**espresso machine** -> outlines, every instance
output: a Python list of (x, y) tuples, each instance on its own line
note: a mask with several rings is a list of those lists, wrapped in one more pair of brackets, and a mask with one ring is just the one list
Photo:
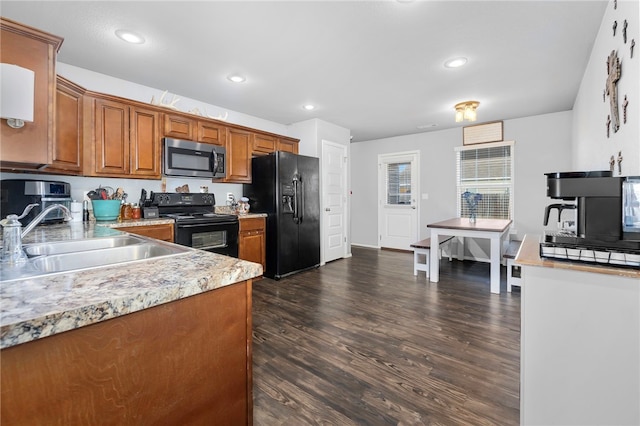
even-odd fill
[(544, 225), (548, 224), (550, 211), (557, 208), (559, 221), (561, 212), (566, 209), (575, 210), (575, 229), (562, 229), (545, 232), (543, 240), (540, 245), (540, 255), (547, 258), (633, 267), (640, 267), (640, 238), (636, 239), (628, 237), (632, 234), (623, 231), (623, 184), (629, 178), (613, 177), (611, 171), (589, 171), (587, 172), (562, 172), (546, 173), (547, 187), (547, 196), (555, 200), (562, 200), (562, 203), (551, 203), (545, 210)]

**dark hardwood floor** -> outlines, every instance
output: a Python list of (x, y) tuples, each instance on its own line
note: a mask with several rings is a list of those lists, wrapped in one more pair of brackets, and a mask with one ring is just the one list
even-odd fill
[(432, 424), (455, 425), (514, 425), (519, 423), (519, 397), (520, 293), (489, 294), (489, 264), (441, 260), (440, 283), (429, 283), (422, 272), (413, 277), (413, 254), (354, 247), (352, 258), (331, 262), (322, 267), (277, 281), (266, 279), (253, 283), (254, 425), (413, 425)]

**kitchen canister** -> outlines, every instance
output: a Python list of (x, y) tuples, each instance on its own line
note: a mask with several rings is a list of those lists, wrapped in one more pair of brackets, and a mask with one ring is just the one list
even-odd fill
[(83, 220), (83, 204), (80, 202), (73, 201), (70, 206), (70, 210), (72, 215), (72, 222), (82, 222)]

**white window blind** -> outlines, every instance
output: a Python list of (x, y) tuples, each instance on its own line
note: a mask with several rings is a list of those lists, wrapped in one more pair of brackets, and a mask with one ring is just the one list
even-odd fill
[(456, 148), (457, 210), (460, 217), (470, 217), (469, 206), (462, 195), (467, 191), (481, 194), (482, 198), (478, 203), (477, 218), (513, 219), (513, 181), (514, 169), (513, 158), (514, 142), (499, 142), (480, 146), (460, 147)]
[(394, 205), (404, 205), (411, 204), (412, 197), (411, 190), (411, 162), (400, 162), (398, 163), (385, 163), (386, 169), (385, 173), (386, 179), (386, 190), (387, 194), (386, 198), (387, 204)]

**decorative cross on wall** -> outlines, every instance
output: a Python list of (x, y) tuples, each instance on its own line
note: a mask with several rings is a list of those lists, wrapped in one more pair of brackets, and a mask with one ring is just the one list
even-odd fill
[[(606, 82), (606, 93), (609, 97), (610, 101), (610, 107), (611, 113), (610, 117), (613, 131), (618, 132), (620, 125), (617, 95), (617, 83), (621, 76), (621, 65), (619, 59), (615, 50), (613, 50), (607, 60), (607, 70), (608, 76)], [(608, 123), (607, 127), (609, 127)]]
[(623, 157), (621, 153), (621, 151), (619, 151), (617, 159), (618, 167), (618, 171), (621, 176), (622, 173), (621, 166), (622, 160), (623, 162)]

